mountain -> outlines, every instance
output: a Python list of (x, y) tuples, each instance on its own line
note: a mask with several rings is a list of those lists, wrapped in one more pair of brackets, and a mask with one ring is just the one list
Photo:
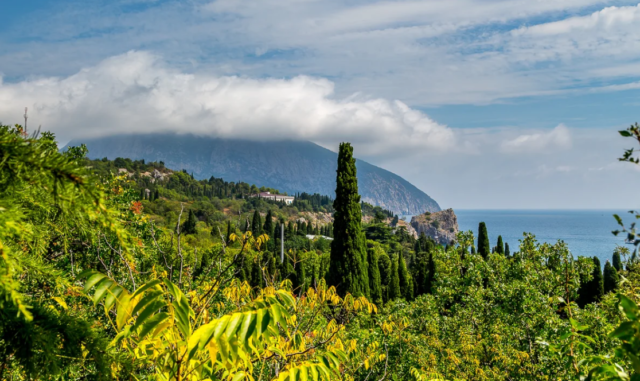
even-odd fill
[[(202, 179), (212, 176), (235, 182), (242, 181), (272, 188), (291, 194), (298, 192), (317, 193), (333, 196), (335, 192), (335, 180), (337, 165), (337, 154), (310, 142), (300, 141), (256, 141), (212, 138), (190, 135), (162, 134), (143, 135), (121, 135), (70, 142), (69, 147), (85, 143), (89, 150), (88, 156), (93, 159), (106, 157), (113, 160), (118, 157), (150, 161), (163, 161), (168, 168), (186, 170), (197, 178)], [(361, 160), (356, 160), (359, 190), (363, 200), (401, 214), (420, 214), (426, 211), (436, 212), (441, 208), (432, 198), (399, 176)]]

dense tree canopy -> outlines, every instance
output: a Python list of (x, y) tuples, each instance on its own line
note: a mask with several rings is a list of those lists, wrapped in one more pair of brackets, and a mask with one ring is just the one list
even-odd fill
[[(640, 314), (637, 307), (640, 266), (636, 258), (618, 248), (602, 272), (599, 259), (571, 255), (565, 243), (539, 243), (532, 234), (524, 234), (511, 257), (508, 246), (491, 254), (485, 226), (479, 231), (477, 256), (472, 232), (459, 232), (456, 243), (443, 247), (425, 235), (415, 239), (404, 228), (391, 229), (392, 217), (383, 211), (370, 224), (363, 221), (351, 146), (341, 146), (334, 225), (293, 207), (241, 196), (262, 188), (226, 183), (220, 179), (198, 182), (188, 172), (167, 170), (162, 163), (120, 160), (88, 161), (82, 146), (59, 152), (53, 135), (25, 136), (19, 126), (0, 129), (0, 379), (177, 380), (345, 380), (628, 380), (640, 377), (634, 365), (640, 344)], [(151, 182), (148, 176), (121, 174), (116, 169), (162, 172), (166, 178)], [(336, 277), (335, 258), (351, 265), (345, 278)], [(315, 231), (334, 232), (335, 241), (305, 236)], [(634, 227), (622, 227), (629, 244), (638, 244)], [(310, 197), (315, 206), (327, 207), (327, 198)], [(284, 242), (279, 242), (280, 222), (286, 225)], [(280, 262), (279, 243), (285, 245), (284, 261)], [(242, 226), (262, 231), (243, 232)]]

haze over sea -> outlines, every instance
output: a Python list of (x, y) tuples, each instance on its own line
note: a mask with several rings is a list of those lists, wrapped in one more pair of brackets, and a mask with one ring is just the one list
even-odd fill
[[(483, 221), (486, 223), (492, 247), (496, 244), (498, 235), (502, 235), (504, 242), (509, 243), (511, 252), (518, 251), (519, 242), (525, 232), (533, 233), (539, 242), (555, 243), (558, 239), (565, 241), (568, 245), (571, 252), (577, 256), (596, 256), (600, 259), (603, 266), (606, 260), (610, 260), (616, 245), (625, 245), (623, 235), (615, 236), (610, 232), (619, 228), (612, 215), (617, 213), (627, 225), (633, 221), (632, 215), (626, 210), (454, 210), (457, 216), (460, 231), (472, 230), (477, 240), (478, 224)], [(406, 220), (410, 222), (411, 216), (407, 216)], [(631, 250), (633, 246), (627, 245)]]

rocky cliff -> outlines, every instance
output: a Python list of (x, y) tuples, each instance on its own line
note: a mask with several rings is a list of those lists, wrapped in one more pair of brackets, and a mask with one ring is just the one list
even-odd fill
[(444, 245), (448, 244), (452, 241), (455, 241), (458, 230), (457, 218), (452, 208), (438, 212), (428, 212), (418, 215), (412, 217), (411, 224), (418, 234), (423, 233), (427, 236), (433, 238), (439, 243)]
[[(114, 159), (118, 157), (151, 161), (163, 161), (167, 167), (179, 170), (184, 169), (200, 180), (212, 176), (235, 182), (242, 181), (252, 184), (274, 188), (290, 194), (298, 192), (317, 193), (334, 197), (337, 162), (337, 154), (310, 142), (298, 141), (257, 141), (210, 138), (191, 135), (151, 134), (147, 135), (123, 135), (69, 142), (70, 146), (85, 143), (89, 150), (89, 157)], [(440, 210), (438, 204), (424, 192), (397, 175), (358, 159), (356, 163), (358, 173), (359, 189), (363, 201), (391, 210), (399, 214), (418, 214), (426, 211), (435, 212)]]

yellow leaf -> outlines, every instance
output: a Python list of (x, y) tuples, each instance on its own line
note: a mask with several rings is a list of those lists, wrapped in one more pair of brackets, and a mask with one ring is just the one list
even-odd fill
[(68, 310), (68, 306), (64, 300), (62, 298), (58, 297), (52, 297), (52, 299), (56, 301), (64, 310)]

